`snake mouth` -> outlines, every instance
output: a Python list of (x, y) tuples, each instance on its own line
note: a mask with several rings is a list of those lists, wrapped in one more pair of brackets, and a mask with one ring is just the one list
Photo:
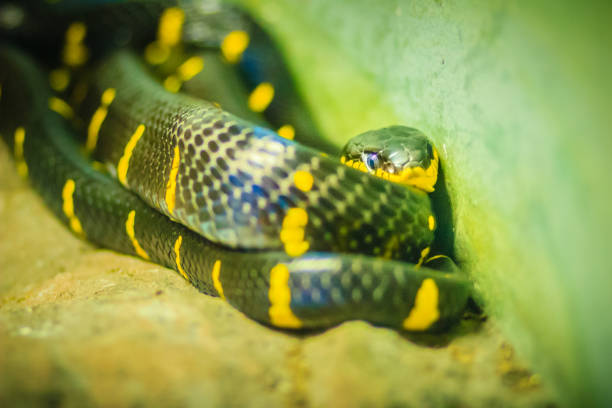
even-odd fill
[(415, 164), (411, 163), (407, 164), (402, 167), (398, 167), (387, 161), (382, 161), (378, 162), (373, 159), (375, 152), (365, 152), (356, 157), (342, 155), (340, 159), (341, 163), (347, 166), (389, 181), (400, 184), (414, 187), (429, 193), (434, 191), (438, 176), (439, 158), (437, 150), (433, 146), (431, 156), (427, 166), (417, 163)]

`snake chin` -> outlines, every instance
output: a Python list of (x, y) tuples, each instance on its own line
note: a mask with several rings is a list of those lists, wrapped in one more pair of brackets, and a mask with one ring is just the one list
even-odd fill
[(415, 187), (427, 192), (433, 192), (438, 176), (439, 156), (437, 151), (422, 132), (414, 128), (396, 125), (390, 127), (368, 131), (352, 138), (345, 146), (342, 151), (341, 162), (350, 167), (396, 183)]

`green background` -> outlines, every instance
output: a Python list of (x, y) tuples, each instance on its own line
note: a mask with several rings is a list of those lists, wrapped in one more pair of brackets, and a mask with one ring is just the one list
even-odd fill
[(417, 127), (431, 137), (441, 153), (453, 206), (458, 260), (473, 278), (487, 311), (517, 348), (568, 405), (612, 403), (612, 359), (608, 344), (612, 339), (612, 271), (608, 261), (611, 191), (609, 177), (612, 138), (610, 60), (612, 45), (609, 6), (583, 2), (336, 0), (240, 0), (280, 42), (307, 100), (328, 137), (339, 145), (361, 131), (396, 123)]

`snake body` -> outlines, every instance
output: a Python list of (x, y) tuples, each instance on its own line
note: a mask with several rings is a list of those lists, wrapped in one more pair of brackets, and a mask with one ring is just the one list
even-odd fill
[[(281, 137), (266, 128), (255, 126), (208, 103), (180, 94), (171, 94), (149, 77), (131, 54), (118, 52), (95, 71), (88, 96), (83, 105), (82, 116), (90, 119), (90, 136), (97, 136), (95, 156), (110, 167), (124, 185), (128, 186), (148, 203), (212, 241), (236, 248), (259, 249), (286, 249), (288, 253), (299, 255), (307, 250), (349, 251), (417, 261), (422, 250), (430, 244), (434, 234), (428, 221), (432, 214), (429, 199), (425, 193), (381, 180), (348, 167), (307, 147)], [(107, 114), (97, 130), (96, 113), (110, 92), (113, 98), (106, 108)], [(289, 237), (297, 227), (303, 227), (304, 237)], [(357, 220), (353, 215), (357, 213), (363, 214)], [(392, 235), (393, 228), (402, 232)]]
[[(286, 139), (269, 130), (232, 115), (205, 101), (168, 92), (151, 77), (133, 55), (121, 51), (104, 60), (87, 78), (88, 93), (78, 112), (88, 123), (86, 148), (108, 167), (120, 183), (94, 170), (79, 152), (66, 122), (48, 108), (49, 92), (38, 70), (27, 57), (7, 46), (0, 53), (1, 68), (0, 131), (14, 153), (20, 174), (26, 174), (54, 212), (76, 233), (92, 242), (174, 268), (204, 293), (218, 295), (255, 320), (285, 328), (305, 328), (326, 326), (350, 319), (360, 319), (410, 330), (437, 330), (456, 320), (466, 305), (470, 284), (461, 276), (434, 271), (421, 266), (433, 236), (434, 225), (428, 196), (419, 190), (393, 184), (348, 167), (316, 151)], [(411, 264), (381, 258), (403, 259), (417, 263)], [(379, 256), (374, 258), (349, 252)], [(135, 195), (119, 185), (133, 189)]]

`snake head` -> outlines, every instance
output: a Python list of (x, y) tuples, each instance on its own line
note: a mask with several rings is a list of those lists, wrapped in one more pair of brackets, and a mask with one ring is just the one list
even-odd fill
[(423, 133), (416, 129), (404, 126), (392, 126), (385, 128), (368, 131), (352, 138), (343, 148), (341, 162), (348, 166), (397, 183), (413, 186), (428, 192), (434, 191), (434, 186), (437, 180), (439, 160), (438, 153)]

